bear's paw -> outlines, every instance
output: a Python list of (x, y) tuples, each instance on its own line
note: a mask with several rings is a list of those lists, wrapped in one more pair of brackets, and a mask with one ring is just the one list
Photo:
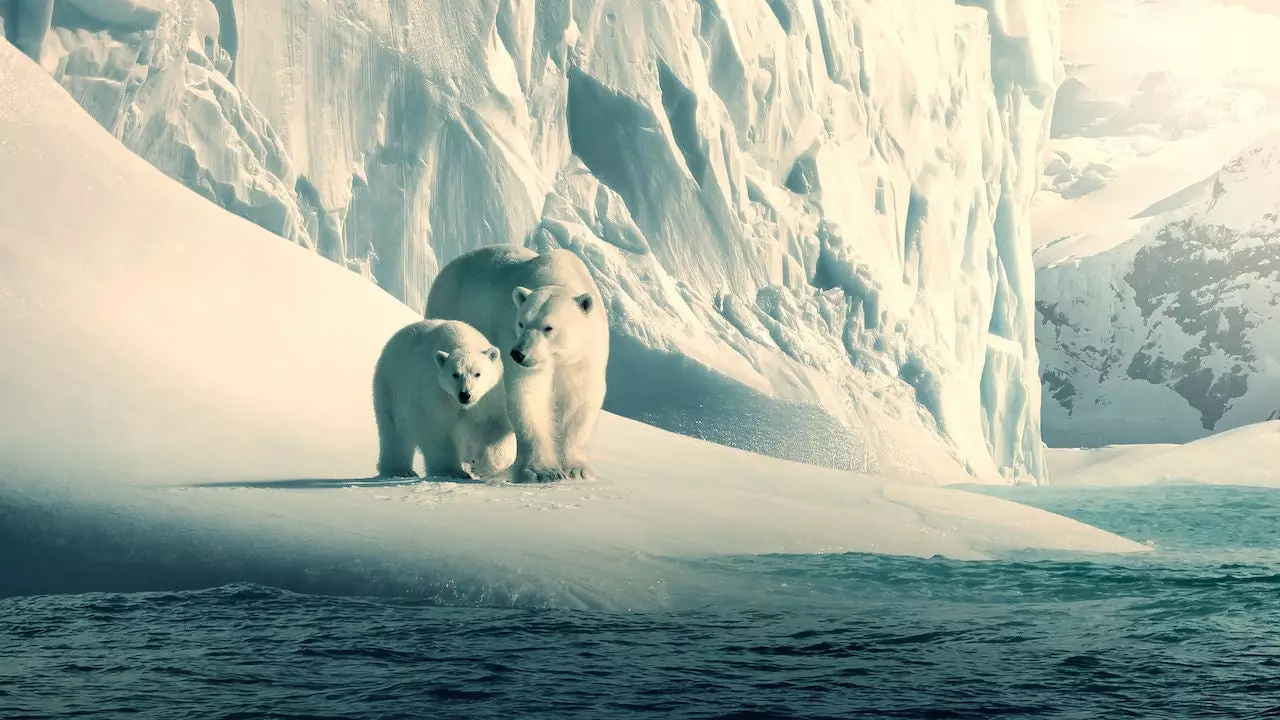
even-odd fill
[(514, 474), (514, 478), (516, 482), (538, 484), (556, 482), (565, 479), (566, 475), (564, 471), (559, 468), (531, 465), (523, 468)]
[(576, 480), (593, 480), (595, 475), (592, 469), (585, 465), (573, 465), (564, 467), (564, 473), (566, 478)]

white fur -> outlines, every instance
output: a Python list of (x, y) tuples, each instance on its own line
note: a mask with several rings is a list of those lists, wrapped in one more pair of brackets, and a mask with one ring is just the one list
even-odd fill
[(378, 473), (388, 477), (412, 477), (414, 455), (419, 449), (423, 453), (428, 476), (471, 478), (487, 477), (508, 469), (514, 458), (514, 436), (507, 418), (500, 352), (479, 331), (462, 322), (428, 320), (410, 324), (396, 333), (385, 345), (374, 373), (374, 407), (380, 442)]
[(426, 310), (427, 317), (466, 321), (489, 337), (502, 351), (508, 413), (517, 440), (516, 480), (531, 482), (590, 477), (588, 446), (595, 431), (605, 394), (605, 374), (609, 349), (608, 323), (598, 287), (583, 262), (571, 252), (559, 249), (540, 255), (526, 248), (503, 245), (482, 248), (458, 257), (443, 268), (431, 287)]

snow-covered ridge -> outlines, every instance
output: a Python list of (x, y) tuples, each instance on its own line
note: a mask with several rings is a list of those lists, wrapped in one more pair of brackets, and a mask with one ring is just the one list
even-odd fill
[(1047, 265), (1037, 273), (1041, 353), (1047, 396), (1045, 411), (1046, 439), (1052, 444), (1071, 446), (1134, 442), (1184, 442), (1213, 432), (1280, 417), (1280, 222), (1280, 134), (1272, 134), (1238, 156), (1207, 181), (1188, 189), (1169, 211), (1135, 221), (1133, 238), (1111, 250)]
[(1058, 73), (1056, 3), (812, 0), (588, 1), (258, 2), (254, 0), (59, 0), (40, 40), (41, 3), (10, 11), (28, 49), (99, 122), (145, 159), (221, 206), (369, 277), (417, 310), (439, 265), (466, 250), (495, 241), (566, 246), (587, 260), (607, 297), (616, 341), (607, 409), (664, 427), (784, 457), (865, 470), (883, 468), (947, 478), (964, 469), (982, 479), (1043, 474), (1029, 248), (1029, 209)]

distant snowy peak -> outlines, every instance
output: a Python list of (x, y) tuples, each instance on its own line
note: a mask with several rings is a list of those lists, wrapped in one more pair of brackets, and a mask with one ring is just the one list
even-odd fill
[(1119, 97), (1107, 97), (1097, 92), (1079, 77), (1069, 77), (1062, 85), (1057, 96), (1052, 125), (1053, 137), (1112, 137), (1143, 134), (1170, 140), (1201, 132), (1226, 123), (1252, 119), (1275, 110), (1280, 104), (1261, 90), (1235, 80), (1218, 78), (1211, 82), (1199, 79), (1180, 78), (1167, 71), (1157, 71), (1146, 75), (1130, 93)]
[(1043, 267), (1038, 274), (1038, 337), (1045, 393), (1045, 435), (1048, 442), (1060, 445), (1141, 442), (1181, 442), (1216, 431), (1280, 417), (1280, 134), (1274, 134), (1237, 156), (1197, 191), (1198, 199), (1188, 205), (1147, 219), (1134, 239), (1106, 253)]
[[(1203, 178), (1258, 136), (1249, 134), (1248, 124), (1280, 111), (1280, 56), (1274, 52), (1274, 38), (1280, 34), (1280, 16), (1259, 11), (1260, 3), (1228, 3), (1206, 0), (1183, 2), (1134, 2), (1127, 0), (1076, 0), (1060, 3), (1066, 79), (1057, 93), (1052, 122), (1053, 154), (1043, 181), (1037, 227), (1050, 228), (1063, 223), (1057, 215), (1088, 215), (1106, 223), (1114, 219), (1103, 209), (1111, 202), (1073, 203), (1117, 183), (1127, 186), (1135, 175), (1146, 176), (1163, 155), (1172, 171), (1161, 178), (1144, 178), (1146, 186), (1161, 185), (1167, 194), (1191, 182), (1176, 170), (1184, 168)], [(1240, 144), (1207, 138), (1221, 130), (1241, 135)], [(1062, 235), (1037, 231), (1037, 236), (1056, 239)]]
[(1234, 159), (1215, 177), (1210, 198), (1203, 219), (1204, 223), (1217, 225), (1241, 232), (1274, 233), (1280, 214), (1280, 131), (1266, 138)]

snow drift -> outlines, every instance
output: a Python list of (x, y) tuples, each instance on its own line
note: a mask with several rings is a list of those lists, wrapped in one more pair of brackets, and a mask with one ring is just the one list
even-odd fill
[(357, 276), (221, 210), (165, 177), (119, 145), (23, 56), (0, 44), (0, 92), (12, 101), (0, 113), (0, 489), (0, 594), (67, 591), (172, 589), (246, 580), (296, 590), (427, 596), (445, 602), (621, 607), (661, 603), (681, 577), (663, 558), (728, 553), (853, 551), (982, 558), (1016, 547), (1123, 552), (1140, 548), (1115, 536), (1041, 511), (952, 489), (894, 484), (891, 479), (805, 466), (725, 448), (606, 414), (595, 445), (599, 482), (538, 487), (425, 482), (402, 484), (369, 478), (376, 455), (370, 377), (383, 341), (417, 314)]
[(1054, 449), (1047, 452), (1056, 485), (1077, 486), (1104, 485), (1209, 484), (1255, 486), (1280, 488), (1280, 474), (1276, 461), (1280, 447), (1280, 421), (1271, 421), (1237, 428), (1182, 445), (1171, 444), (1121, 445), (1092, 449)]
[(58, 0), (49, 19), (29, 5), (23, 45), (114, 135), (148, 161), (224, 208), (370, 278), (414, 309), (421, 309), (431, 278), (443, 263), (476, 246), (502, 242), (566, 246), (587, 260), (607, 297), (616, 341), (608, 409), (658, 426), (779, 456), (862, 470), (886, 468), (948, 478), (966, 471), (980, 478), (1042, 476), (1028, 215), (1058, 70), (1055, 2), (805, 0), (662, 2), (651, 0), (258, 2), (251, 0)]

